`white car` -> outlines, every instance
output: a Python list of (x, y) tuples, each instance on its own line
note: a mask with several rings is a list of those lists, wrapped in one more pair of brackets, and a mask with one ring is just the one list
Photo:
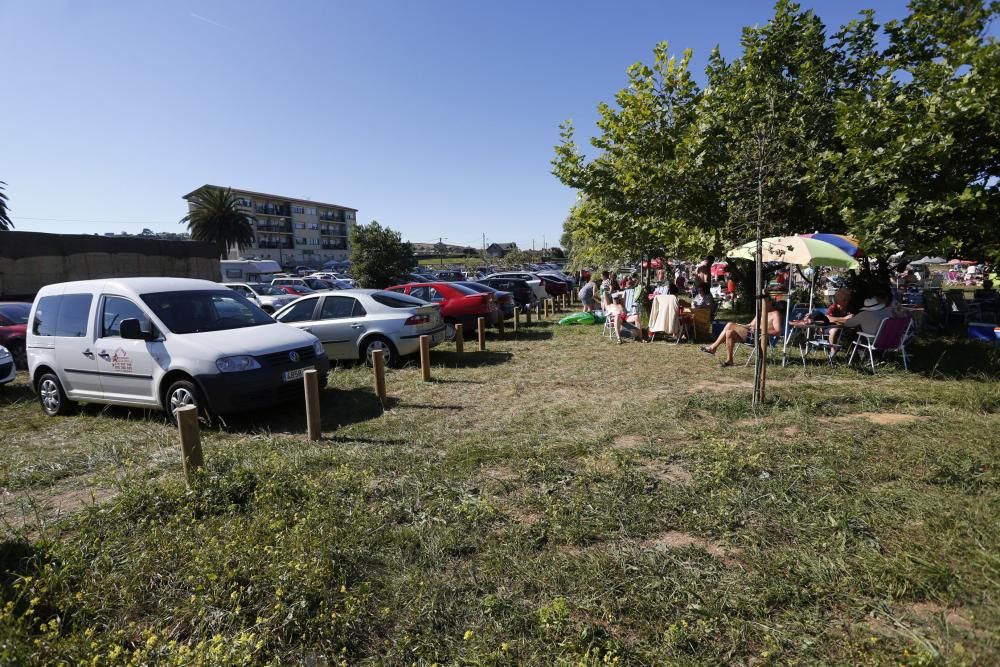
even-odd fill
[(43, 412), (50, 417), (68, 413), (78, 401), (161, 409), (171, 414), (181, 405), (195, 405), (203, 415), (229, 413), (269, 406), (283, 400), (301, 397), (303, 371), (315, 368), (323, 386), (330, 366), (323, 347), (313, 335), (279, 323), (235, 291), (215, 282), (178, 278), (118, 278), (59, 283), (41, 288), (32, 304), (27, 335), (28, 365), (32, 387), (39, 397)]
[(445, 340), (445, 325), (438, 306), (404, 294), (379, 290), (355, 289), (309, 295), (300, 298), (275, 314), (277, 320), (311, 333), (321, 341), (330, 359), (370, 361), (373, 350), (383, 349), (386, 364), (397, 364), (401, 357), (419, 352), (419, 339), (421, 335), (429, 335), (431, 347)]
[(16, 370), (13, 356), (9, 350), (0, 344), (0, 385), (8, 383), (14, 380), (16, 375)]
[(255, 304), (267, 313), (271, 314), (298, 298), (266, 283), (222, 283), (227, 287), (239, 293)]
[(523, 280), (530, 286), (537, 300), (544, 300), (548, 298), (548, 293), (540, 277), (534, 273), (519, 271), (512, 272), (503, 272), (491, 274), (487, 276), (488, 279), (495, 278), (511, 278)]
[(355, 280), (344, 274), (329, 272), (317, 272), (307, 277), (316, 278), (333, 282), (337, 284), (343, 289), (348, 289), (357, 288), (358, 286)]
[(291, 286), (304, 287), (316, 291), (330, 291), (342, 288), (332, 281), (327, 281), (314, 277), (308, 276), (300, 278), (277, 278), (272, 281), (272, 286)]

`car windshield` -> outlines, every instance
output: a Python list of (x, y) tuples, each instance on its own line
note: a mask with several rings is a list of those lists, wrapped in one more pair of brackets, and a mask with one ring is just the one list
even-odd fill
[(465, 287), (476, 292), (483, 293), (491, 293), (495, 291), (492, 288), (488, 286), (473, 282), (461, 281), (461, 282), (452, 283), (458, 286)]
[(230, 290), (198, 290), (196, 291), (176, 291), (141, 294), (141, 298), (166, 327), (170, 331), (176, 334), (183, 334), (244, 328), (276, 323), (273, 319), (239, 294)]
[(371, 298), (378, 303), (393, 308), (410, 308), (428, 305), (423, 301), (405, 294), (392, 292), (381, 291), (371, 294)]
[(261, 296), (287, 296), (287, 293), (284, 292), (272, 286), (272, 285), (260, 283), (261, 284), (252, 284), (248, 285), (252, 291)]
[(14, 303), (16, 304), (8, 304), (0, 305), (0, 314), (11, 321), (15, 324), (27, 324), (29, 318), (30, 304)]

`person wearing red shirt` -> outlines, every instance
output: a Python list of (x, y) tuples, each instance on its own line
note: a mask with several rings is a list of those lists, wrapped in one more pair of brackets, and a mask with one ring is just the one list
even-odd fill
[[(845, 287), (837, 290), (834, 297), (834, 302), (827, 308), (826, 315), (831, 322), (835, 322), (837, 318), (847, 318), (857, 314), (857, 309), (852, 306), (852, 291)], [(829, 343), (833, 346), (840, 335), (841, 329), (831, 329), (828, 334)], [(835, 353), (836, 348), (831, 348), (831, 352)]]

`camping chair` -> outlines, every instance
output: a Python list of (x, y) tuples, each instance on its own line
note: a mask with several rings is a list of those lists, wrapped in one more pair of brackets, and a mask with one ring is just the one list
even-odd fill
[(859, 349), (867, 350), (873, 374), (875, 370), (874, 353), (878, 352), (882, 355), (889, 351), (896, 351), (901, 354), (905, 371), (908, 370), (908, 357), (905, 347), (909, 339), (912, 326), (912, 319), (908, 317), (888, 317), (881, 322), (875, 335), (858, 332), (852, 346), (848, 361), (848, 366), (852, 363), (855, 355)]
[[(756, 343), (756, 330), (751, 330), (747, 338), (741, 345), (745, 347), (749, 347), (750, 351), (749, 355), (744, 365), (747, 366), (752, 362), (758, 350), (758, 346)], [(782, 335), (768, 335), (768, 349), (775, 349), (782, 339)]]
[(691, 313), (682, 313), (678, 318), (679, 328), (675, 335), (675, 345), (679, 344), (682, 339), (691, 342), (695, 342), (695, 332), (694, 315)]

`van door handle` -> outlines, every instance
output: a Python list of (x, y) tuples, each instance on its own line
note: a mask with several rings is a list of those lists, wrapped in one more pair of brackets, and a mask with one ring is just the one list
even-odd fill
[(108, 360), (110, 360), (110, 356), (107, 352), (102, 350), (97, 354), (102, 358)]
[(311, 332), (311, 327), (302, 327), (302, 330), (306, 332)]
[(81, 353), (85, 356), (92, 359), (94, 358), (94, 354), (91, 350), (87, 349)]
[(362, 329), (362, 331), (365, 327), (363, 325), (359, 324), (353, 324), (352, 326), (351, 324), (351, 328), (356, 329)]

